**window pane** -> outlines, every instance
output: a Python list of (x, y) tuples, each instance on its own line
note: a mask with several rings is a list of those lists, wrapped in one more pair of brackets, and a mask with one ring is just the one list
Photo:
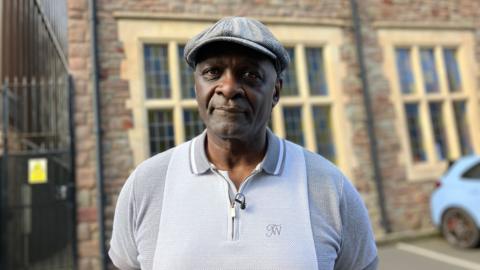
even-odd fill
[(457, 92), (461, 91), (461, 82), (456, 54), (456, 50), (454, 49), (445, 49), (444, 52), (444, 60), (446, 68), (447, 76), (449, 91), (452, 92)]
[(480, 180), (480, 163), (475, 165), (466, 172), (463, 176), (465, 178)]
[(414, 79), (412, 71), (411, 56), (411, 50), (406, 48), (397, 48), (396, 51), (396, 55), (397, 67), (398, 77), (400, 81), (400, 85), (402, 93), (407, 94), (413, 93), (415, 85), (414, 84)]
[(441, 160), (447, 159), (448, 155), (446, 131), (445, 129), (443, 116), (442, 109), (442, 103), (438, 102), (434, 102), (429, 104), (430, 114), (435, 142), (435, 146), (437, 157)]
[(325, 77), (324, 61), (323, 56), (323, 52), (321, 48), (306, 48), (306, 56), (308, 73), (308, 77), (310, 89), (310, 93), (313, 95), (327, 95), (328, 91), (326, 82)]
[(295, 57), (294, 48), (286, 48), (287, 51), (290, 57), (291, 62), (290, 63), (287, 69), (285, 70), (284, 75), (283, 83), (282, 94), (288, 96), (298, 95), (297, 81), (296, 77), (295, 64)]
[(423, 74), (425, 91), (428, 93), (432, 93), (439, 92), (438, 82), (438, 78), (436, 70), (435, 60), (434, 55), (434, 51), (431, 47), (427, 49), (421, 49), (420, 51), (421, 63)]
[(454, 111), (455, 117), (458, 136), (459, 137), (462, 154), (463, 155), (473, 154), (473, 149), (471, 143), (466, 115), (466, 106), (465, 101), (458, 101), (454, 103)]
[(179, 61), (181, 85), (182, 97), (184, 99), (188, 99), (195, 98), (195, 93), (194, 84), (193, 73), (192, 69), (188, 65), (183, 58), (184, 50), (184, 46), (179, 46), (178, 51), (178, 55)]
[(284, 119), (285, 125), (286, 139), (303, 146), (304, 144), (303, 131), (301, 114), (301, 107), (284, 107), (283, 110)]
[(147, 98), (170, 98), (171, 95), (170, 82), (168, 70), (168, 53), (166, 45), (145, 45), (144, 50), (144, 61), (146, 90), (146, 94)]
[(184, 119), (185, 140), (189, 140), (200, 134), (205, 128), (203, 122), (200, 117), (197, 109), (186, 109), (185, 108), (183, 117), (184, 117), (183, 121)]
[(410, 146), (413, 160), (416, 162), (421, 161), (425, 161), (426, 159), (425, 150), (423, 145), (423, 141), (420, 123), (419, 119), (418, 104), (406, 104), (405, 107), (407, 122), (410, 140)]
[(149, 133), (150, 137), (150, 149), (151, 155), (164, 151), (174, 146), (174, 136), (173, 119), (173, 115), (172, 110), (152, 110), (148, 112)]
[(332, 128), (330, 109), (330, 107), (326, 106), (314, 106), (313, 109), (315, 135), (318, 152), (326, 158), (335, 163), (335, 148), (333, 143)]

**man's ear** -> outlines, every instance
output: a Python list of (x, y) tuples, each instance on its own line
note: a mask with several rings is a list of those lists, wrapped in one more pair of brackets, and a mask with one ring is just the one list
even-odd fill
[(272, 107), (273, 107), (279, 102), (280, 96), (280, 92), (282, 88), (283, 84), (283, 80), (281, 78), (277, 78), (276, 82), (275, 83), (275, 88), (273, 94), (273, 98)]

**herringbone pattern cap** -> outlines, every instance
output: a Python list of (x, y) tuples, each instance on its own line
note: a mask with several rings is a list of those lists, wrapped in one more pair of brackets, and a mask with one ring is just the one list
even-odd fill
[(186, 44), (184, 52), (184, 57), (187, 63), (194, 69), (196, 61), (196, 55), (200, 48), (210, 43), (219, 41), (236, 43), (250, 48), (259, 51), (274, 60), (276, 69), (278, 73), (282, 72), (288, 65), (290, 61), (289, 55), (283, 46), (274, 36), (268, 28), (262, 23), (255, 19), (243, 17), (225, 17), (195, 36)]

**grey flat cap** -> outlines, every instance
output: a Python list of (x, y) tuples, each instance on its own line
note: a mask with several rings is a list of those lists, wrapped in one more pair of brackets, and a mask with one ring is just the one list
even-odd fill
[(289, 55), (281, 43), (277, 40), (266, 26), (257, 20), (244, 17), (225, 17), (220, 20), (194, 37), (186, 44), (184, 52), (184, 57), (187, 63), (193, 68), (195, 67), (197, 53), (201, 47), (211, 43), (220, 41), (227, 42), (231, 42), (242, 45), (262, 53), (274, 60), (275, 66), (278, 73), (282, 72), (288, 65), (290, 61)]

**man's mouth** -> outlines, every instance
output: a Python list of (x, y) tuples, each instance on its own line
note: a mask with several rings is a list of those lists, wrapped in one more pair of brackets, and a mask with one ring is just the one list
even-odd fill
[(246, 111), (243, 109), (238, 107), (234, 107), (220, 106), (221, 107), (216, 107), (215, 110), (224, 111), (230, 113), (243, 113)]

